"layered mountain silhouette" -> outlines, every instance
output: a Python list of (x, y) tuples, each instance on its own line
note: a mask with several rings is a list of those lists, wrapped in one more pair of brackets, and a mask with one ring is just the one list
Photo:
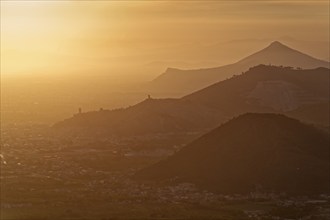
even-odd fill
[(293, 49), (277, 41), (274, 41), (267, 47), (235, 63), (219, 67), (202, 69), (188, 70), (184, 70), (172, 68), (168, 68), (165, 72), (151, 82), (149, 86), (150, 91), (173, 91), (180, 92), (183, 94), (188, 94), (208, 86), (216, 82), (224, 80), (236, 74), (238, 74), (249, 69), (249, 68), (260, 64), (282, 66), (289, 66), (297, 68), (310, 69), (312, 68), (323, 67), (329, 68), (329, 62), (317, 59)]
[(227, 80), (216, 83), (206, 88), (186, 96), (181, 100), (189, 100), (221, 111), (226, 115), (237, 115), (246, 112), (288, 112), (307, 105), (311, 105), (319, 103), (325, 103), (329, 102), (329, 69), (325, 68), (320, 68), (303, 70), (286, 67), (269, 66), (265, 65), (260, 65), (249, 69), (246, 73), (239, 75)]
[(55, 128), (83, 129), (105, 131), (110, 134), (131, 135), (140, 135), (145, 134), (187, 132), (191, 131), (196, 132), (214, 128), (223, 122), (235, 116), (248, 112), (264, 112), (283, 113), (292, 117), (303, 120), (309, 123), (313, 123), (329, 125), (329, 101), (329, 69), (323, 68), (309, 69), (305, 70), (263, 65), (259, 65), (250, 69), (245, 73), (214, 84), (206, 88), (186, 96), (179, 99), (148, 99), (134, 106), (124, 109), (108, 111), (107, 110), (78, 114), (73, 117), (56, 124)]
[(71, 118), (55, 124), (54, 128), (67, 128), (76, 130), (82, 132), (86, 131), (94, 135), (93, 131), (106, 134), (123, 135), (138, 135), (164, 133), (193, 132), (202, 130), (211, 126), (216, 126), (216, 122), (225, 120), (224, 116), (218, 111), (188, 100), (172, 99), (155, 99), (149, 98), (136, 105), (124, 109), (112, 110), (107, 110), (83, 113), (75, 115)]
[(245, 193), (256, 191), (296, 193), (328, 193), (330, 189), (329, 180), (330, 163), (329, 154), (329, 134), (319, 130), (312, 126), (304, 124), (297, 120), (282, 115), (266, 113), (247, 113), (231, 120), (194, 141), (172, 156), (140, 171), (135, 175), (135, 179), (144, 180), (159, 181), (168, 180), (180, 182), (191, 182), (205, 189), (221, 193)]

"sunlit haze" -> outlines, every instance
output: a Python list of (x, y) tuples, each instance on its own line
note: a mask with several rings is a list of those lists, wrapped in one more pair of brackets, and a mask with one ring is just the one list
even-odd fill
[(71, 0), (25, 0), (19, 1), (1, 0), (0, 154), (0, 220), (129, 219), (143, 220), (164, 219), (172, 220), (181, 219), (271, 220), (306, 219), (329, 220), (330, 216), (330, 87), (330, 16), (330, 0), (319, 1), (279, 0), (169, 0)]
[(60, 76), (73, 74), (88, 75), (106, 74), (110, 78), (122, 81), (126, 79), (149, 80), (161, 73), (168, 66), (187, 68), (208, 67), (231, 63), (265, 46), (273, 40), (280, 40), (288, 43), (292, 46), (297, 46), (304, 52), (325, 60), (329, 60), (329, 32), (328, 28), (329, 10), (328, 1), (216, 1), (207, 3), (195, 1), (186, 2), (182, 1), (81, 1), (1, 1), (1, 75), (27, 75), (38, 74)]

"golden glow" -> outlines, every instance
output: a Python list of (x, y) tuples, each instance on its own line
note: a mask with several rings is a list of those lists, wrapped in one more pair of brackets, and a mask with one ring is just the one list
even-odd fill
[[(187, 68), (197, 67), (205, 62), (210, 62), (216, 65), (230, 63), (265, 45), (265, 41), (272, 41), (279, 38), (288, 39), (296, 39), (297, 46), (305, 44), (305, 51), (323, 59), (329, 59), (326, 45), (329, 37), (328, 28), (328, 1), (272, 1), (268, 2), (246, 1), (231, 2), (229, 1), (211, 2), (207, 5), (202, 2), (123, 1), (1, 1), (1, 74), (34, 74), (38, 73), (47, 74), (101, 72), (124, 75), (144, 74), (149, 70), (141, 68), (146, 64), (155, 62), (176, 63), (185, 62)], [(245, 41), (245, 45), (231, 43), (232, 40)], [(161, 70), (150, 69), (153, 75), (157, 75)], [(200, 54), (195, 51), (209, 51)], [(256, 43), (259, 39), (264, 40)]]
[(49, 65), (54, 64), (57, 55), (59, 55), (59, 50), (68, 37), (75, 35), (77, 31), (82, 30), (82, 26), (78, 20), (72, 19), (65, 17), (65, 12), (63, 13), (58, 9), (67, 7), (67, 3), (63, 2), (59, 5), (55, 2), (51, 1), (47, 2), (39, 1), (26, 1), (12, 2), (6, 1), (1, 3), (1, 49), (2, 73), (29, 73), (29, 71), (45, 71)]

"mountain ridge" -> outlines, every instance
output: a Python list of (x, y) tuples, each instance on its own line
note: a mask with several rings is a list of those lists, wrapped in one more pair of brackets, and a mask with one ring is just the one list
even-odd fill
[[(283, 113), (295, 118), (302, 119), (310, 123), (320, 123), (328, 126), (328, 121), (321, 121), (329, 117), (329, 69), (324, 68), (320, 68), (309, 70), (298, 70), (290, 68), (260, 65), (242, 74), (220, 82), (184, 97), (177, 99), (156, 99), (150, 98), (139, 103), (131, 107), (114, 111), (109, 111), (105, 110), (75, 115), (74, 117), (67, 119), (54, 125), (57, 128), (81, 128), (103, 130), (111, 134), (136, 135), (181, 132), (195, 132), (208, 130), (233, 117), (248, 112), (264, 112)], [(320, 114), (315, 118), (313, 114)]]
[(304, 69), (323, 67), (329, 68), (329, 62), (318, 59), (291, 48), (277, 41), (275, 41), (266, 47), (234, 63), (218, 67), (206, 68), (187, 70), (183, 70), (175, 68), (169, 68), (162, 74), (151, 81), (149, 91), (167, 91), (169, 90), (178, 91), (185, 95), (208, 86), (216, 82), (221, 81), (234, 75), (245, 71), (249, 68), (260, 64), (297, 67)]

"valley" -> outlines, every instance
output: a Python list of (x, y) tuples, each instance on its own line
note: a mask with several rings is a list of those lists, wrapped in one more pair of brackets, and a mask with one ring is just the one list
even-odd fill
[[(217, 194), (201, 189), (190, 183), (142, 183), (132, 179), (132, 175), (139, 169), (146, 167), (166, 158), (167, 154), (150, 155), (146, 154), (131, 155), (141, 147), (137, 146), (140, 141), (142, 146), (145, 141), (129, 140), (97, 139), (81, 137), (70, 139), (64, 136), (54, 138), (47, 125), (34, 125), (14, 126), (2, 128), (1, 151), (3, 156), (1, 160), (1, 218), (29, 220), (42, 219), (110, 219), (130, 219), (134, 218), (145, 219), (252, 219), (259, 217), (265, 219), (296, 217), (327, 219), (330, 215), (330, 198), (326, 195), (300, 196), (257, 192), (245, 194)], [(160, 145), (156, 138), (147, 141), (153, 148), (166, 149), (172, 154), (194, 138), (189, 136), (185, 138), (179, 138), (175, 141), (169, 142), (166, 147)], [(163, 137), (162, 142), (167, 139), (172, 140), (176, 138)]]

